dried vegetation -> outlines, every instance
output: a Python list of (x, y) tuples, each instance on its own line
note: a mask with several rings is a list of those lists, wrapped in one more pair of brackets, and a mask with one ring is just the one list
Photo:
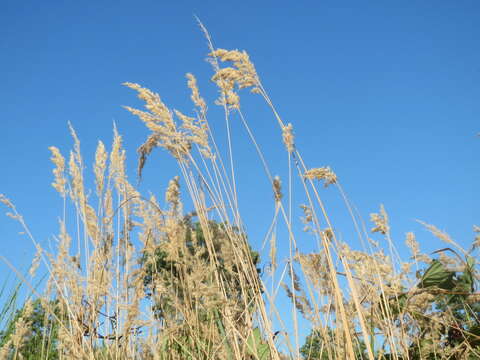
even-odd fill
[[(358, 234), (370, 250), (356, 250), (340, 239), (322, 201), (319, 188), (316, 179), (344, 194), (336, 175), (329, 167), (307, 168), (295, 144), (292, 124), (285, 124), (268, 96), (247, 53), (242, 51), (217, 49), (210, 43), (209, 60), (214, 70), (212, 81), (218, 86), (219, 94), (216, 104), (223, 107), (228, 131), (228, 146), (223, 153), (217, 148), (207, 118), (207, 105), (192, 74), (186, 74), (195, 111), (191, 117), (168, 107), (157, 94), (137, 84), (126, 83), (145, 104), (145, 110), (125, 107), (143, 122), (150, 132), (138, 151), (138, 178), (154, 148), (163, 148), (178, 162), (179, 176), (173, 176), (165, 192), (165, 206), (153, 196), (144, 197), (128, 179), (121, 136), (115, 130), (110, 152), (102, 142), (98, 143), (93, 170), (95, 181), (94, 192), (87, 190), (84, 177), (85, 163), (80, 150), (80, 141), (71, 127), (75, 147), (66, 158), (56, 147), (51, 147), (55, 189), (64, 200), (73, 204), (77, 218), (71, 219), (64, 213), (60, 223), (56, 249), (52, 254), (31, 238), (38, 250), (31, 272), (32, 277), (41, 260), (48, 271), (49, 277), (45, 290), (39, 295), (45, 321), (56, 326), (44, 326), (36, 359), (274, 359), (303, 357), (314, 359), (480, 359), (480, 327), (476, 264), (471, 252), (462, 252), (448, 235), (431, 225), (425, 227), (450, 247), (430, 256), (422, 253), (413, 233), (407, 233), (406, 242), (413, 257), (405, 262), (396, 259), (387, 212), (382, 206), (378, 214), (371, 214), (372, 232), (381, 235), (389, 251), (359, 230)], [(250, 248), (239, 211), (229, 124), (231, 117), (238, 117), (246, 127), (257, 150), (272, 188), (273, 221), (268, 233), (267, 271), (260, 277), (258, 254)], [(264, 99), (279, 126), (278, 141), (283, 141), (289, 168), (287, 190), (282, 189), (282, 180), (273, 176), (241, 110), (239, 90), (246, 88)], [(25, 358), (24, 343), (32, 339), (29, 321), (33, 303), (28, 302), (9, 336), (2, 341), (1, 358)], [(303, 217), (297, 220), (292, 215), (292, 178), (296, 172), (304, 192)], [(291, 300), (291, 328), (283, 324), (286, 310), (277, 308), (279, 286)], [(305, 317), (313, 329), (304, 346), (299, 347), (299, 316)], [(307, 236), (317, 243), (317, 251), (304, 253), (298, 244), (298, 238)], [(10, 215), (28, 229), (10, 200), (2, 195), (0, 199), (10, 210)], [(290, 248), (288, 259), (277, 259), (277, 247)], [(193, 205), (192, 213), (184, 211), (182, 196), (187, 196)], [(297, 223), (303, 223), (305, 232), (296, 233)], [(477, 235), (471, 251), (480, 243)]]

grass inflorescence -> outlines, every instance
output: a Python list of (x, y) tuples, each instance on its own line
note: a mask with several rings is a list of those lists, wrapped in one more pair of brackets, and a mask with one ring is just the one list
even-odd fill
[[(153, 195), (143, 195), (127, 176), (122, 138), (115, 128), (110, 151), (103, 142), (98, 142), (93, 169), (95, 183), (93, 191), (89, 190), (84, 175), (86, 167), (75, 130), (70, 126), (75, 148), (66, 156), (57, 147), (51, 146), (54, 181), (52, 185), (65, 202), (73, 204), (75, 229), (68, 229), (66, 209), (60, 223), (56, 250), (48, 251), (37, 243), (11, 201), (2, 195), (0, 201), (9, 208), (10, 215), (24, 226), (38, 250), (26, 283), (31, 281), (40, 262), (49, 271), (47, 285), (14, 314), (6, 303), (1, 314), (11, 313), (0, 335), (1, 359), (207, 359), (480, 359), (480, 295), (478, 291), (478, 266), (474, 256), (480, 237), (476, 236), (469, 251), (462, 250), (446, 233), (429, 224), (424, 226), (449, 246), (429, 255), (423, 253), (413, 233), (408, 233), (405, 240), (413, 256), (405, 262), (399, 259), (391, 236), (388, 214), (384, 207), (371, 216), (372, 231), (384, 238), (387, 250), (361, 229), (354, 215), (353, 221), (367, 250), (358, 250), (341, 238), (329, 215), (321, 194), (333, 187), (346, 200), (347, 210), (351, 208), (335, 172), (328, 166), (308, 167), (295, 143), (293, 124), (284, 122), (267, 93), (246, 51), (216, 49), (207, 33), (210, 49), (208, 58), (214, 72), (212, 79), (220, 92), (215, 104), (223, 108), (227, 131), (226, 149), (219, 148), (210, 125), (207, 106), (193, 74), (185, 75), (195, 110), (191, 116), (167, 106), (158, 94), (138, 84), (125, 82), (145, 104), (145, 110), (124, 107), (142, 121), (149, 132), (144, 143), (138, 147), (138, 179), (155, 147), (165, 149), (178, 163), (178, 174), (173, 174), (161, 202)], [(271, 187), (273, 217), (265, 242), (269, 247), (263, 266), (258, 252), (249, 244), (246, 228), (239, 209), (230, 120), (234, 115), (242, 121), (258, 154)], [(286, 180), (273, 175), (242, 111), (240, 92), (247, 88), (270, 107), (273, 119), (279, 126), (278, 141), (284, 144), (289, 171)], [(294, 204), (292, 180), (297, 175), (305, 203)], [(297, 239), (309, 236), (317, 246), (316, 251), (303, 251)], [(291, 300), (289, 312), (277, 304), (280, 292)], [(312, 330), (302, 345), (300, 326), (306, 321)], [(289, 249), (287, 259), (278, 259), (278, 248)], [(293, 208), (301, 208), (303, 216), (295, 218)], [(285, 323), (287, 312), (292, 320)]]

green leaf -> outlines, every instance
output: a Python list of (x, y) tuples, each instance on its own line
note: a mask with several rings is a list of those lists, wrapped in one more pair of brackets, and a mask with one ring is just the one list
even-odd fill
[(390, 310), (391, 314), (395, 316), (398, 315), (403, 312), (407, 303), (408, 298), (406, 293), (402, 294), (397, 297), (393, 297), (390, 301)]
[(447, 290), (452, 290), (455, 285), (453, 281), (453, 277), (455, 276), (455, 272), (448, 270), (441, 262), (437, 260), (433, 260), (433, 261), (422, 277), (418, 287), (421, 288), (433, 287), (434, 286)]
[(267, 343), (262, 340), (260, 329), (256, 327), (247, 339), (248, 352), (258, 360), (266, 360), (270, 359), (270, 351), (269, 347)]
[(470, 346), (475, 347), (476, 347), (480, 346), (480, 325), (476, 325), (467, 330), (469, 333), (466, 339)]
[(475, 291), (474, 283), (475, 281), (475, 267), (476, 263), (474, 258), (470, 256), (467, 256), (466, 260), (467, 266), (466, 266), (463, 274), (460, 278), (464, 284), (466, 291), (473, 292)]

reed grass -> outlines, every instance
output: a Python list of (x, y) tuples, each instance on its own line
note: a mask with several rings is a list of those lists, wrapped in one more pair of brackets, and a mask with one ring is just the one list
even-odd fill
[[(219, 147), (210, 126), (208, 110), (194, 75), (186, 75), (195, 111), (191, 116), (167, 106), (158, 94), (138, 84), (125, 82), (145, 104), (145, 109), (125, 108), (143, 122), (149, 132), (144, 143), (139, 146), (138, 175), (140, 179), (154, 148), (164, 148), (178, 163), (178, 174), (173, 174), (164, 194), (165, 202), (141, 193), (128, 178), (121, 136), (115, 128), (110, 151), (102, 141), (98, 143), (93, 168), (95, 183), (91, 192), (85, 181), (86, 162), (82, 156), (79, 137), (71, 126), (74, 148), (66, 156), (56, 147), (51, 147), (55, 188), (65, 203), (57, 238), (58, 248), (52, 253), (44, 249), (30, 236), (38, 250), (31, 274), (41, 261), (49, 275), (46, 287), (37, 295), (45, 323), (56, 324), (39, 329), (43, 345), (32, 359), (330, 359), (480, 359), (480, 327), (477, 265), (472, 254), (479, 245), (479, 235), (474, 239), (470, 251), (463, 250), (446, 234), (430, 224), (425, 227), (450, 247), (435, 254), (423, 254), (413, 232), (407, 235), (406, 244), (411, 250), (412, 258), (403, 262), (396, 253), (398, 242), (391, 238), (388, 214), (383, 206), (371, 218), (373, 225), (370, 232), (362, 230), (362, 223), (355, 214), (334, 171), (327, 166), (308, 167), (295, 143), (294, 126), (285, 122), (277, 111), (246, 51), (216, 49), (203, 26), (210, 49), (208, 57), (214, 73), (211, 79), (218, 89), (219, 96), (215, 103), (223, 109), (227, 135), (226, 148)], [(234, 155), (230, 122), (235, 118), (243, 124), (264, 168), (264, 175), (270, 181), (273, 216), (266, 240), (269, 247), (263, 260), (268, 270), (260, 277), (258, 253), (248, 244), (247, 231), (238, 206), (239, 194), (236, 179), (237, 160)], [(278, 127), (278, 142), (283, 142), (289, 171), (286, 179), (274, 176), (242, 110), (240, 92), (246, 88), (267, 104)], [(366, 249), (356, 249), (340, 238), (322, 198), (322, 191), (338, 191)], [(26, 343), (32, 339), (31, 315), (36, 310), (29, 301), (0, 349), (4, 359), (26, 359)], [(303, 252), (297, 239), (310, 236), (318, 250)], [(0, 200), (31, 234), (11, 201), (3, 195)], [(304, 345), (300, 344), (301, 326), (306, 320), (313, 331)], [(291, 299), (291, 309), (278, 308), (279, 288)], [(303, 192), (304, 203), (294, 204), (292, 193)], [(371, 233), (378, 233), (387, 245), (387, 250), (373, 239)], [(289, 249), (287, 259), (278, 259), (279, 247)], [(285, 313), (291, 313), (292, 330), (284, 323)], [(298, 208), (303, 210), (302, 218), (293, 216)], [(414, 269), (423, 269), (416, 278)], [(192, 204), (192, 209), (185, 209), (185, 203)]]

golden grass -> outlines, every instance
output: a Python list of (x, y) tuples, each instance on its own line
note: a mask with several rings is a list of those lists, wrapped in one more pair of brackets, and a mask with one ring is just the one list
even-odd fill
[[(422, 253), (413, 233), (408, 233), (406, 241), (414, 260), (405, 262), (396, 259), (386, 211), (382, 205), (378, 214), (371, 214), (372, 231), (382, 234), (390, 248), (388, 253), (358, 228), (358, 236), (369, 244), (371, 251), (355, 250), (339, 239), (322, 199), (317, 179), (344, 194), (336, 174), (328, 167), (308, 168), (294, 142), (293, 125), (284, 123), (263, 86), (252, 62), (245, 51), (215, 49), (207, 33), (210, 46), (209, 60), (215, 70), (212, 79), (220, 91), (216, 104), (224, 108), (228, 146), (225, 152), (219, 151), (209, 125), (206, 103), (192, 74), (186, 74), (195, 111), (191, 117), (168, 107), (158, 94), (137, 84), (125, 82), (145, 103), (145, 110), (125, 107), (143, 122), (150, 132), (139, 148), (138, 177), (155, 147), (165, 148), (178, 163), (180, 176), (173, 175), (165, 194), (166, 208), (154, 196), (144, 197), (127, 178), (121, 137), (115, 129), (110, 153), (102, 142), (98, 143), (94, 161), (95, 191), (89, 192), (84, 179), (85, 163), (80, 152), (80, 141), (71, 126), (74, 147), (67, 160), (56, 147), (51, 146), (54, 181), (52, 185), (65, 202), (56, 252), (50, 253), (33, 240), (38, 250), (32, 274), (41, 259), (49, 272), (48, 286), (39, 296), (48, 314), (54, 317), (58, 327), (56, 342), (58, 359), (262, 359), (300, 358), (298, 316), (303, 316), (322, 337), (322, 359), (415, 359), (412, 349), (420, 338), (430, 340), (419, 346), (421, 358), (435, 354), (440, 360), (479, 352), (466, 341), (450, 346), (445, 345), (444, 332), (455, 326), (455, 315), (448, 309), (441, 313), (432, 308), (432, 292), (412, 282), (413, 265), (432, 262), (432, 258)], [(239, 209), (229, 120), (236, 115), (242, 120), (257, 151), (272, 187), (272, 201), (275, 212), (268, 234), (270, 268), (266, 279), (258, 277), (255, 255), (248, 243)], [(247, 88), (266, 102), (279, 126), (278, 141), (285, 143), (289, 172), (286, 190), (281, 179), (273, 176), (241, 110), (239, 90)], [(25, 312), (17, 323), (13, 334), (0, 350), (4, 358), (22, 358), (22, 340), (28, 338), (28, 316), (32, 308), (27, 304)], [(292, 301), (291, 315), (294, 331), (285, 336), (282, 347), (274, 324), (282, 324), (285, 310), (276, 307), (279, 286)], [(318, 251), (304, 254), (298, 246), (296, 229), (299, 222), (318, 245)], [(292, 204), (292, 178), (297, 172), (307, 204)], [(440, 262), (461, 272), (468, 265), (442, 253)], [(425, 223), (428, 230), (451, 246), (456, 246), (450, 236)], [(0, 200), (11, 209), (13, 216), (28, 229), (10, 201), (2, 195)], [(288, 259), (277, 259), (277, 247), (290, 248)], [(302, 206), (304, 217), (296, 219), (291, 215), (295, 206)], [(182, 199), (185, 195), (193, 205), (192, 212), (185, 211)], [(67, 200), (76, 208), (73, 220), (68, 218)], [(464, 303), (478, 302), (478, 293), (470, 292)], [(287, 240), (277, 238), (278, 228), (286, 228)], [(38, 352), (39, 360), (49, 356), (44, 345)], [(67, 229), (67, 221), (76, 223), (76, 228)], [(357, 350), (360, 343), (366, 344), (361, 354)]]

